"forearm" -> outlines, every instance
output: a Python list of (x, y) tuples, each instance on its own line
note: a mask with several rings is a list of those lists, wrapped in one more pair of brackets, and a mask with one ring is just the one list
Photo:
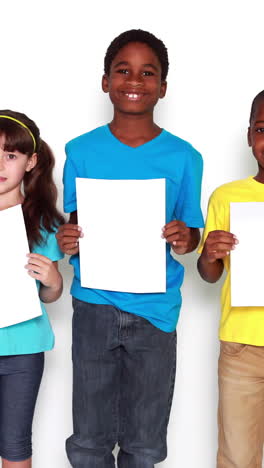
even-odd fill
[(70, 213), (69, 223), (64, 224), (60, 226), (56, 235), (57, 240), (61, 251), (66, 254), (73, 255), (77, 254), (79, 251), (79, 237), (83, 237), (82, 236), (81, 228), (77, 224), (77, 211)]
[(78, 222), (77, 211), (73, 211), (75, 212), (70, 213), (69, 223), (72, 224), (77, 224)]
[(63, 288), (63, 282), (61, 274), (58, 271), (58, 278), (56, 282), (53, 287), (48, 287), (42, 284), (40, 285), (39, 296), (42, 302), (46, 303), (50, 303), (55, 301), (61, 296)]
[(224, 266), (222, 259), (216, 259), (214, 262), (210, 263), (202, 253), (197, 262), (197, 267), (201, 277), (206, 281), (212, 283), (216, 282), (221, 276), (223, 272)]

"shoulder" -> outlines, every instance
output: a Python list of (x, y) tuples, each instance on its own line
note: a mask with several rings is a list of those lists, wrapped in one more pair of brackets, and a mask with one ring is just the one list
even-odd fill
[(99, 140), (100, 142), (106, 133), (105, 130), (105, 126), (101, 126), (94, 129), (75, 138), (66, 143), (65, 148), (67, 155), (69, 156), (73, 153), (77, 151), (82, 151), (94, 144), (98, 144)]
[(217, 187), (211, 195), (210, 200), (212, 202), (229, 202), (233, 200), (235, 196), (241, 192), (241, 190), (242, 190), (248, 186), (248, 178), (244, 179), (242, 179), (230, 182)]
[(199, 158), (201, 158), (201, 154), (193, 147), (191, 143), (173, 134), (166, 130), (164, 130), (165, 136), (165, 141), (168, 146), (176, 151), (177, 151), (186, 155), (195, 156)]
[(174, 165), (175, 163), (179, 169), (181, 166), (186, 174), (197, 174), (197, 176), (201, 177), (203, 170), (203, 159), (201, 154), (187, 141), (171, 133), (164, 129), (164, 152), (166, 152), (167, 159), (171, 159)]

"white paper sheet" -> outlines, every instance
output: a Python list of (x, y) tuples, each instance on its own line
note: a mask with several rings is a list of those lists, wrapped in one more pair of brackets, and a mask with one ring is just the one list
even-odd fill
[(161, 237), (161, 230), (165, 223), (165, 179), (137, 180), (101, 180), (76, 178), (78, 213), (78, 223), (83, 229), (84, 237), (80, 239), (80, 253), (81, 285), (85, 287), (115, 291), (139, 293), (166, 292), (166, 258), (165, 241)]
[(1, 251), (0, 274), (0, 292), (1, 296), (0, 307), (0, 328), (8, 326), (34, 318), (42, 314), (36, 283), (28, 274), (25, 268), (27, 261), (26, 255), (29, 251), (28, 244), (21, 205), (17, 205), (13, 207), (0, 212), (0, 241)]
[(233, 307), (240, 306), (264, 306), (264, 292), (263, 277), (264, 251), (262, 247), (264, 236), (264, 202), (240, 202), (236, 203), (230, 203), (230, 231), (237, 236), (239, 243), (231, 254), (231, 304)]

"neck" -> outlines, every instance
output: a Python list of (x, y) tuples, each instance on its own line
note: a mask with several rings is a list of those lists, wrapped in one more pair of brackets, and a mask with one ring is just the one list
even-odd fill
[(257, 181), (263, 184), (264, 184), (264, 170), (261, 168), (259, 168), (259, 170), (257, 174), (257, 175), (253, 178)]
[(20, 190), (18, 191), (14, 191), (8, 192), (4, 194), (0, 194), (0, 210), (4, 210), (13, 206), (20, 204), (22, 204), (24, 200), (24, 198)]
[(149, 141), (157, 136), (161, 132), (161, 128), (153, 122), (153, 114), (149, 115), (140, 115), (122, 114), (118, 112), (115, 112), (114, 117), (110, 125), (111, 132), (121, 141), (132, 146), (138, 146)]

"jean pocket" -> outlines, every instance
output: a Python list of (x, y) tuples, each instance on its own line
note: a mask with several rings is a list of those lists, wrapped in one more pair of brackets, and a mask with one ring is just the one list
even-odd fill
[(233, 357), (238, 357), (246, 350), (248, 346), (247, 344), (232, 342), (226, 341), (222, 341), (221, 339), (220, 344), (220, 352), (224, 354)]

